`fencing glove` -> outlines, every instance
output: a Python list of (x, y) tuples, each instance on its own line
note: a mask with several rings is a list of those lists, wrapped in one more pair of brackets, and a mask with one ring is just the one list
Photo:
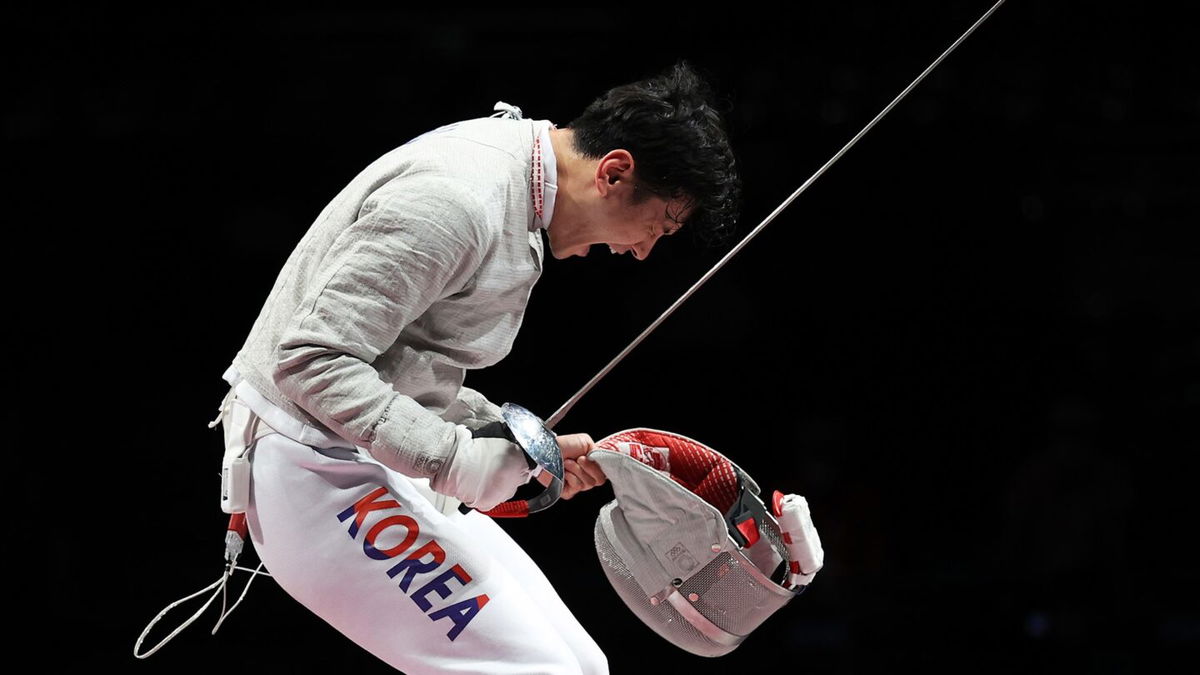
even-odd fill
[(516, 444), (506, 438), (488, 437), (470, 437), (471, 432), (460, 424), (454, 451), (431, 481), (431, 488), (440, 493), (452, 496), (467, 505), (481, 511), (487, 511), (512, 498), (518, 488), (529, 481), (532, 472), (525, 452)]

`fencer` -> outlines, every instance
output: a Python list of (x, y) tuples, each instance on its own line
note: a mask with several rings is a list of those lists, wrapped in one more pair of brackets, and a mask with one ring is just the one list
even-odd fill
[[(465, 384), (465, 369), (491, 366), (509, 353), (544, 261), (543, 231), (554, 259), (585, 257), (594, 244), (644, 261), (661, 238), (686, 228), (708, 237), (718, 236), (735, 222), (740, 184), (724, 127), (705, 82), (684, 62), (656, 77), (608, 90), (566, 127), (524, 117), (517, 107), (499, 102), (496, 115), (449, 124), (417, 137), (370, 164), (324, 208), (286, 261), (243, 345), (222, 377), (231, 387), (220, 408), (227, 439), (243, 439), (248, 477), (246, 520), (257, 553), (282, 589), (354, 642), (403, 672), (607, 673), (607, 659), (529, 556), (490, 518), (480, 513), (512, 497), (533, 473), (522, 449), (507, 440), (472, 433), (501, 418), (498, 406)], [(604, 482), (604, 471), (587, 456), (595, 445), (587, 434), (560, 435), (566, 476), (563, 499)]]

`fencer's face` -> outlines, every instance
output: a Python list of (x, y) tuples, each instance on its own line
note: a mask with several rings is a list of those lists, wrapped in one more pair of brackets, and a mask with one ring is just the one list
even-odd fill
[(565, 163), (559, 162), (559, 187), (552, 217), (547, 231), (552, 255), (558, 259), (587, 256), (593, 246), (601, 246), (616, 254), (631, 253), (637, 260), (645, 260), (660, 238), (674, 234), (691, 215), (691, 205), (682, 199), (666, 199), (653, 195), (637, 184), (634, 157), (626, 149), (614, 149), (598, 160), (591, 160), (568, 152), (564, 153)]
[(651, 196), (640, 203), (630, 203), (615, 217), (606, 230), (603, 244), (614, 254), (632, 254), (637, 260), (645, 260), (657, 242), (663, 237), (675, 234), (682, 226), (684, 219), (682, 205), (679, 201), (668, 201), (656, 196)]
[(690, 215), (689, 205), (682, 199), (666, 199), (653, 195), (637, 185), (631, 155), (623, 150), (615, 150), (591, 167), (581, 182), (559, 187), (558, 197), (548, 233), (552, 255), (558, 259), (587, 256), (593, 246), (602, 246), (618, 255), (628, 253), (641, 261), (647, 258), (660, 239), (676, 233)]
[(552, 222), (549, 232), (551, 251), (555, 258), (563, 259), (575, 256), (586, 257), (594, 246), (601, 246), (615, 254), (630, 254), (639, 260), (645, 260), (661, 238), (672, 235), (679, 231), (689, 213), (683, 200), (668, 200), (652, 195), (636, 202), (633, 193), (638, 190), (631, 185), (610, 189), (605, 197), (591, 200), (585, 215), (573, 221), (557, 225)]

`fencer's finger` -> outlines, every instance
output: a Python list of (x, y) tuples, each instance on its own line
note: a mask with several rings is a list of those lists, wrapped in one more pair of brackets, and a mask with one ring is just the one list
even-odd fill
[(573, 459), (587, 454), (595, 447), (595, 443), (589, 435), (585, 433), (570, 434), (557, 436), (557, 441), (562, 452), (564, 459)]
[(602, 484), (608, 480), (603, 471), (602, 467), (596, 462), (585, 456), (577, 459), (576, 464), (588, 476), (589, 487), (595, 487)]
[(580, 479), (575, 475), (574, 471), (570, 470), (567, 465), (564, 465), (564, 479), (565, 485), (559, 499), (569, 499), (580, 491)]
[(590, 470), (585, 468), (585, 464), (595, 462), (585, 462), (585, 457), (578, 460), (570, 460), (564, 465), (564, 469), (578, 487), (573, 494), (592, 489), (602, 484), (606, 481), (602, 473), (598, 477), (596, 472)]
[(585, 457), (581, 457), (576, 460), (571, 461), (571, 468), (568, 470), (573, 474), (580, 484), (580, 491), (591, 489), (603, 483), (604, 481), (603, 475), (597, 476), (595, 472), (587, 467), (589, 463), (594, 465), (596, 463), (587, 461)]

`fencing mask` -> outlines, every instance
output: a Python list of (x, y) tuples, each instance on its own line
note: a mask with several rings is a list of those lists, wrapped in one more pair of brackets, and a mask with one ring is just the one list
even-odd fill
[(770, 510), (759, 499), (760, 488), (749, 475), (720, 453), (692, 439), (664, 431), (641, 428), (618, 432), (598, 442), (589, 456), (602, 467), (617, 497), (602, 508), (595, 526), (595, 543), (603, 569), (621, 598), (644, 623), (668, 641), (694, 654), (712, 657), (728, 654), (768, 617), (805, 589), (823, 563), (823, 551), (804, 497), (775, 492)]

